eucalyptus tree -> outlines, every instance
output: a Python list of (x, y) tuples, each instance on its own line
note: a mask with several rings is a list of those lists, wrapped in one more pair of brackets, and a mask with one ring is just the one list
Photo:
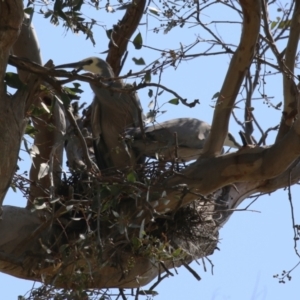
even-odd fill
[[(298, 81), (295, 70), (300, 29), (299, 23), (300, 7), (299, 1), (291, 1), (290, 6), (280, 10), (281, 16), (275, 21), (269, 19), (270, 8), (276, 1), (257, 0), (225, 1), (184, 1), (175, 5), (164, 1), (157, 9), (145, 0), (140, 0), (127, 4), (106, 4), (106, 11), (124, 10), (124, 15), (107, 33), (109, 40), (105, 65), (109, 66), (109, 76), (56, 69), (52, 60), (43, 65), (37, 39), (31, 22), (35, 9), (30, 2), (24, 12), (23, 1), (0, 1), (0, 106), (0, 146), (2, 155), (0, 159), (0, 198), (2, 203), (10, 186), (18, 187), (28, 198), (27, 208), (2, 205), (0, 257), (0, 271), (21, 278), (40, 281), (52, 287), (72, 290), (77, 296), (86, 289), (121, 288), (139, 288), (175, 267), (183, 265), (198, 277), (188, 265), (193, 260), (211, 255), (218, 244), (218, 232), (243, 200), (256, 193), (268, 193), (298, 182), (300, 175), (299, 157), (300, 151), (300, 121), (298, 115), (299, 100)], [(147, 152), (141, 149), (144, 142), (147, 146), (147, 128), (144, 123), (150, 120), (155, 123), (156, 108), (143, 117), (136, 94), (143, 88), (154, 88), (173, 94), (172, 104), (185, 105), (197, 110), (198, 100), (189, 101), (175, 91), (161, 84), (160, 78), (167, 67), (176, 68), (182, 61), (198, 57), (221, 54), (230, 55), (230, 63), (221, 88), (214, 96), (216, 100), (211, 128), (196, 161), (190, 164), (181, 163), (178, 154), (178, 138), (174, 129), (174, 140), (167, 147), (174, 147), (174, 156), (168, 161), (151, 153), (153, 160), (140, 160), (134, 151)], [(141, 33), (133, 36), (141, 24), (142, 16), (149, 14), (156, 16), (162, 25), (153, 31), (168, 33), (175, 30), (187, 30), (184, 25), (191, 23), (208, 33), (207, 49), (201, 53), (189, 54), (200, 39), (190, 45), (171, 50), (160, 49), (160, 57), (145, 68), (124, 74), (121, 69), (126, 61), (128, 44), (131, 40), (136, 49), (143, 51), (144, 44)], [(275, 141), (269, 146), (265, 145), (266, 136), (272, 128), (261, 132), (260, 140), (255, 141), (252, 136), (255, 117), (252, 100), (256, 91), (265, 100), (265, 89), (260, 87), (267, 73), (281, 74), (283, 85), (282, 117), (278, 122), (278, 131)], [(61, 23), (74, 32), (81, 32), (93, 43), (97, 43), (97, 37), (93, 35), (94, 20), (88, 22), (80, 12), (85, 3), (56, 0), (51, 8), (40, 10), (54, 24)], [(224, 8), (230, 9), (238, 15), (241, 31), (238, 46), (222, 41), (210, 25), (201, 20), (205, 13)], [(245, 116), (243, 121), (237, 120), (241, 126), (242, 147), (235, 152), (223, 153), (224, 142), (228, 136), (229, 121), (233, 117), (239, 93), (244, 96)], [(102, 90), (101, 96), (97, 94), (90, 107), (82, 111), (81, 106), (73, 103), (78, 100), (79, 88), (70, 89), (64, 85), (75, 80), (90, 83), (94, 91)], [(33, 160), (28, 178), (20, 175), (16, 169), (21, 143), (26, 135), (33, 136), (33, 146), (26, 148)], [(134, 146), (135, 136), (128, 134), (133, 123), (139, 133), (139, 150)], [(66, 151), (70, 173), (62, 174), (63, 152)], [(19, 77), (7, 71), (8, 64), (17, 67)], [(121, 83), (124, 78), (133, 79), (132, 86)], [(89, 5), (99, 8), (101, 3), (93, 0)], [(187, 135), (195, 133), (192, 126), (186, 129)], [(14, 93), (9, 92), (8, 85), (17, 89)], [(105, 144), (108, 137), (115, 145)], [(138, 67), (144, 61), (135, 59)], [(96, 100), (103, 95), (103, 101)], [(158, 91), (155, 100), (160, 96)]]

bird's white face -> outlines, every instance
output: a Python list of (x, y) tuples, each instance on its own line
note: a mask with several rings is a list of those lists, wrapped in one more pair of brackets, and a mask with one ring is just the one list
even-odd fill
[(82, 63), (87, 62), (87, 64), (83, 64), (82, 69), (89, 72), (100, 75), (102, 75), (102, 70), (99, 66), (101, 62), (100, 61), (98, 58), (92, 57), (94, 58), (88, 58), (81, 61)]

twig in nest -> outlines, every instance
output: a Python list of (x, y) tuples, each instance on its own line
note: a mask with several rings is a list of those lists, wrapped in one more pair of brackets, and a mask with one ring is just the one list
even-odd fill
[(191, 272), (194, 277), (199, 281), (201, 280), (201, 277), (188, 265), (183, 261), (182, 262), (183, 266), (190, 272)]
[[(211, 272), (213, 276), (213, 271), (214, 265), (211, 260), (207, 257), (205, 257), (205, 260), (206, 258), (209, 262), (211, 266)], [(204, 259), (203, 257), (202, 260), (204, 264)], [(220, 249), (216, 247), (218, 250)]]
[(102, 204), (100, 196), (99, 187), (97, 190), (97, 200), (98, 204), (97, 221), (97, 237), (99, 245), (101, 248), (102, 250), (103, 248), (103, 246), (100, 234), (100, 217), (102, 206)]
[(151, 291), (155, 288), (156, 288), (157, 285), (163, 280), (169, 276), (170, 275), (166, 274), (162, 276), (160, 276), (161, 274), (159, 273), (159, 276), (156, 282), (151, 286), (149, 290), (151, 290)]
[(175, 159), (176, 167), (176, 171), (179, 172), (178, 156), (178, 136), (177, 132), (174, 132), (175, 150), (174, 148), (175, 152)]
[(187, 194), (189, 191), (189, 189), (185, 186), (182, 192), (182, 194), (177, 204), (177, 205), (174, 210), (172, 214), (172, 219), (174, 219), (174, 217), (177, 212), (180, 208), (182, 204), (184, 198)]
[(119, 294), (122, 298), (123, 300), (127, 300), (127, 299), (123, 291), (123, 289), (119, 289)]
[(171, 276), (174, 276), (174, 274), (168, 270), (164, 263), (162, 262), (160, 262), (160, 264), (166, 273)]

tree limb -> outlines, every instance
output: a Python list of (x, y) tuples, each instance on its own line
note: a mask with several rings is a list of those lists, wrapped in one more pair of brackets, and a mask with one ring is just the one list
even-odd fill
[(112, 31), (108, 48), (109, 50), (106, 60), (112, 68), (116, 76), (119, 76), (122, 66), (121, 61), (124, 54), (127, 49), (128, 43), (132, 35), (136, 30), (143, 15), (146, 3), (146, 0), (133, 0), (131, 4), (127, 9), (126, 12), (121, 21), (119, 21), (117, 25), (114, 25)]
[(245, 75), (245, 73), (250, 66), (255, 53), (256, 45), (257, 40), (260, 28), (260, 17), (261, 13), (260, 0), (243, 0), (239, 2), (242, 7), (244, 19), (243, 20), (243, 28), (240, 43), (232, 58), (216, 105), (210, 134), (204, 146), (203, 156), (212, 156), (219, 155), (223, 146), (226, 134), (227, 134), (228, 130), (229, 119), (238, 93)]

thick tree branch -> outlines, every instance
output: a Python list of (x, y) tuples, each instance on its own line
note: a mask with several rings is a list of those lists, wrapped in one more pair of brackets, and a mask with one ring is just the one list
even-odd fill
[(24, 128), (24, 103), (19, 103), (10, 98), (6, 94), (6, 87), (4, 83), (4, 78), (6, 70), (9, 54), (11, 47), (18, 37), (23, 18), (23, 1), (19, 0), (8, 0), (6, 1), (0, 1), (0, 82), (0, 137), (1, 153), (0, 166), (1, 174), (5, 174), (0, 181), (0, 206), (1, 206), (12, 179), (12, 177), (16, 169), (16, 167), (21, 139)]
[(288, 131), (292, 125), (295, 117), (297, 113), (297, 103), (299, 100), (299, 92), (296, 85), (293, 77), (298, 46), (300, 34), (300, 2), (295, 0), (295, 6), (293, 16), (291, 21), (290, 32), (287, 45), (285, 52), (285, 67), (290, 72), (283, 72), (283, 87), (284, 99), (283, 114), (281, 123), (277, 138), (277, 140), (283, 137)]
[[(182, 201), (182, 206), (192, 201), (196, 198), (195, 194), (206, 196), (223, 187), (238, 182), (256, 182), (268, 180), (276, 177), (286, 171), (289, 167), (300, 155), (300, 121), (297, 119), (293, 127), (283, 140), (268, 148), (262, 148), (258, 147), (249, 149), (245, 148), (235, 153), (232, 153), (214, 158), (201, 158), (195, 163), (184, 170), (181, 174), (175, 175), (164, 182), (162, 187), (158, 190), (156, 196), (153, 192), (152, 204), (156, 211), (162, 213), (176, 208), (178, 195), (182, 194), (183, 188), (187, 188), (190, 193), (186, 194)], [(159, 200), (155, 197), (159, 197), (165, 189), (167, 196)], [(171, 200), (166, 204), (166, 198)]]
[[(30, 198), (27, 207), (31, 209), (34, 198), (47, 196), (50, 184), (49, 174), (39, 180), (38, 176), (41, 163), (48, 163), (50, 159), (50, 155), (54, 146), (56, 146), (53, 168), (54, 184), (57, 187), (60, 183), (60, 178), (62, 162), (63, 148), (63, 138), (66, 128), (64, 112), (59, 103), (55, 102), (54, 96), (50, 93), (42, 92), (36, 92), (42, 82), (40, 79), (35, 82), (33, 86), (29, 83), (37, 77), (30, 72), (31, 71), (18, 68), (18, 72), (20, 77), (23, 82), (28, 84), (28, 89), (29, 94), (26, 98), (26, 113), (31, 113), (28, 111), (33, 109), (32, 104), (36, 108), (42, 109), (41, 102), (49, 107), (53, 107), (52, 113), (45, 113), (33, 118), (33, 123), (37, 131), (34, 140), (34, 145), (38, 148), (39, 152), (33, 157), (33, 163), (30, 170), (31, 187), (30, 188)], [(32, 62), (34, 66), (42, 64), (42, 60), (38, 40), (33, 26), (30, 22), (29, 18), (25, 17), (20, 35), (13, 47), (13, 53), (18, 56), (26, 59)], [(19, 97), (20, 101), (24, 101), (23, 91), (21, 90), (16, 93)], [(53, 67), (52, 62), (48, 62), (47, 67), (49, 68)]]
[[(26, 58), (33, 62), (34, 62), (40, 65), (42, 64), (42, 61), (38, 39), (34, 28), (29, 17), (25, 15), (22, 26), (20, 34), (17, 40), (14, 44), (12, 50), (13, 54), (18, 57)], [(25, 83), (28, 76), (28, 72), (18, 69), (18, 73), (21, 80)]]
[(8, 0), (6, 1), (0, 1), (0, 62), (0, 96), (3, 101), (4, 93), (5, 93), (3, 84), (8, 58), (11, 47), (14, 43), (18, 37), (22, 23), (23, 17), (23, 0)]
[[(45, 104), (51, 106), (51, 103), (54, 102), (52, 114), (46, 112), (37, 117), (33, 117), (33, 122), (34, 126), (37, 130), (34, 140), (34, 145), (38, 148), (39, 152), (33, 157), (33, 163), (30, 170), (30, 179), (31, 181), (29, 201), (26, 208), (32, 208), (34, 199), (38, 197), (49, 197), (49, 188), (56, 188), (60, 185), (60, 181), (62, 169), (63, 153), (63, 136), (66, 130), (66, 126), (64, 112), (60, 104), (51, 96), (46, 96), (40, 99), (39, 103), (35, 102), (35, 107), (42, 109), (41, 101), (46, 102)], [(52, 187), (50, 183), (49, 173), (39, 180), (38, 176), (41, 164), (44, 163), (48, 164), (50, 160), (50, 156), (54, 154), (53, 160), (53, 170), (54, 186)], [(56, 148), (53, 154), (52, 151), (53, 147)]]
[(119, 75), (122, 68), (122, 64), (121, 61), (124, 54), (127, 49), (128, 43), (132, 35), (136, 30), (142, 17), (146, 4), (146, 0), (133, 0), (131, 4), (127, 9), (126, 12), (121, 21), (119, 21), (117, 25), (114, 25), (111, 35), (111, 40), (108, 47), (109, 51), (106, 60), (112, 68), (116, 76)]
[(211, 129), (211, 133), (205, 144), (204, 149), (203, 156), (214, 156), (220, 154), (228, 129), (229, 119), (238, 93), (245, 75), (245, 73), (250, 66), (255, 52), (255, 48), (260, 28), (260, 14), (261, 16), (260, 0), (242, 0), (240, 3), (242, 7), (244, 19), (243, 20), (243, 28), (240, 43), (232, 58), (216, 105)]
[(295, 5), (293, 16), (291, 21), (290, 34), (288, 40), (287, 47), (285, 50), (285, 54), (286, 60), (283, 60), (283, 54), (279, 52), (269, 26), (268, 7), (267, 1), (262, 0), (262, 14), (264, 25), (263, 27), (265, 32), (266, 38), (268, 45), (274, 54), (278, 63), (279, 69), (282, 74), (283, 78), (283, 86), (284, 100), (283, 113), (279, 129), (276, 140), (280, 140), (289, 130), (297, 113), (297, 103), (299, 95), (298, 94), (297, 87), (294, 81), (294, 68), (299, 37), (300, 31), (299, 22), (300, 6), (298, 1), (294, 1)]

